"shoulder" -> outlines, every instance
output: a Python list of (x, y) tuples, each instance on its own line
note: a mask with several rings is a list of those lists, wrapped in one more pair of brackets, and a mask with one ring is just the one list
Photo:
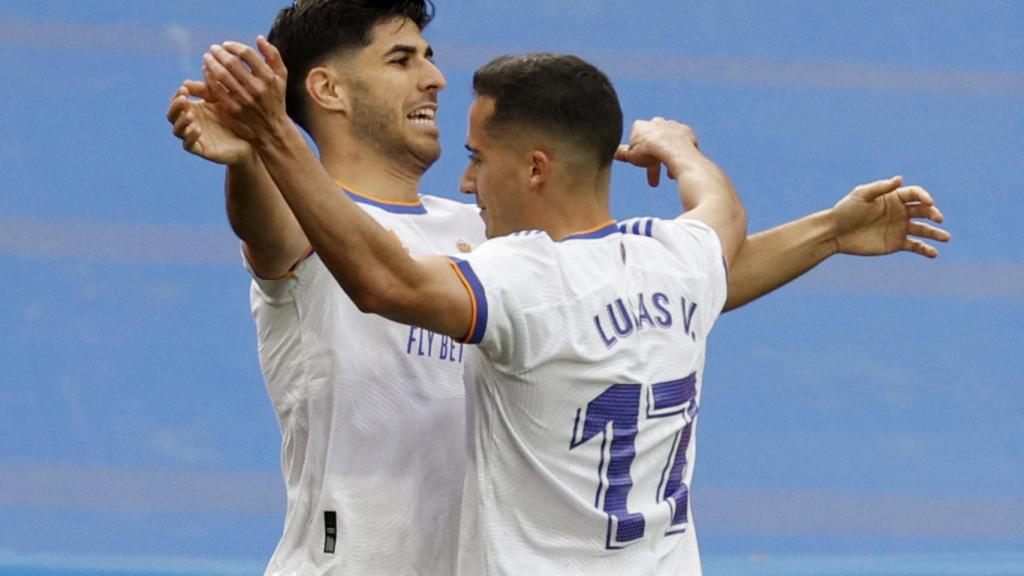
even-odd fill
[(420, 200), (424, 207), (429, 212), (446, 213), (478, 217), (479, 213), (478, 207), (474, 204), (454, 200), (438, 196), (430, 195), (421, 195)]
[(500, 237), (488, 239), (473, 253), (482, 259), (492, 259), (496, 258), (495, 254), (521, 253), (532, 261), (542, 254), (546, 253), (553, 249), (556, 244), (546, 232), (539, 230), (524, 230)]
[(652, 217), (638, 217), (619, 221), (618, 226), (620, 233), (629, 235), (652, 237), (654, 224), (657, 219)]
[(677, 218), (668, 220), (654, 217), (636, 217), (620, 221), (618, 225), (620, 233), (630, 235), (652, 237), (663, 236), (667, 234), (714, 235), (714, 230), (708, 225), (696, 219), (684, 218)]
[(619, 231), (625, 235), (651, 238), (672, 249), (689, 248), (720, 250), (720, 242), (716, 232), (708, 225), (698, 220), (687, 218), (677, 218), (669, 220), (650, 217), (640, 217), (624, 220), (619, 223)]
[(556, 264), (557, 260), (551, 257), (556, 245), (548, 234), (542, 231), (529, 230), (515, 233), (500, 237), (488, 239), (470, 253), (459, 256), (469, 262), (470, 266), (477, 271), (486, 284), (498, 283), (508, 285), (539, 276)]

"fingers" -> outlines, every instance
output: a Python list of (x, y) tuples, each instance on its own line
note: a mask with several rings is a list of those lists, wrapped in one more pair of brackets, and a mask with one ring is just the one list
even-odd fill
[(199, 98), (210, 101), (210, 93), (206, 84), (207, 83), (193, 80), (185, 80), (181, 86), (187, 91), (188, 96)]
[(907, 238), (900, 249), (911, 252), (930, 258), (937, 258), (940, 252), (935, 248), (919, 240), (911, 238)]
[(909, 204), (906, 207), (908, 217), (915, 219), (927, 219), (939, 223), (943, 222), (944, 216), (938, 208), (934, 206), (919, 204)]
[(951, 236), (949, 232), (926, 223), (920, 222), (909, 222), (907, 229), (907, 236), (904, 240), (900, 250), (912, 252), (928, 258), (936, 258), (940, 255), (938, 249), (920, 239), (921, 238), (941, 242), (946, 242), (950, 240)]
[(949, 232), (940, 228), (921, 222), (911, 222), (907, 228), (908, 235), (919, 237), (941, 242), (948, 242), (951, 237)]
[(188, 91), (183, 84), (176, 89), (172, 96), (170, 100), (170, 104), (172, 104), (178, 99), (184, 96), (188, 96)]
[(629, 145), (618, 145), (618, 148), (615, 149), (615, 160), (622, 162), (630, 162), (630, 149)]
[(228, 41), (223, 44), (221, 48), (226, 54), (214, 54), (230, 69), (235, 73), (237, 78), (249, 80), (255, 78), (267, 83), (273, 81), (275, 74), (259, 54), (250, 47), (237, 42)]
[(885, 180), (880, 180), (865, 184), (860, 185), (854, 188), (853, 195), (857, 196), (867, 202), (871, 202), (887, 193), (892, 192), (898, 188), (902, 183), (902, 176), (896, 176)]
[(186, 108), (182, 113), (178, 115), (173, 124), (173, 134), (182, 141), (182, 147), (191, 152), (196, 152), (196, 146), (202, 135), (201, 129), (194, 123), (192, 115)]
[(661, 172), (661, 163), (656, 159), (648, 155), (634, 149), (629, 145), (622, 144), (618, 146), (615, 153), (615, 159), (622, 162), (645, 168), (649, 186), (656, 187), (660, 184)]
[(188, 109), (188, 101), (184, 99), (184, 106), (180, 107), (172, 121), (173, 127), (173, 134), (179, 138), (182, 138), (188, 125), (192, 123), (193, 119)]
[(656, 187), (660, 184), (661, 163), (657, 163), (647, 167), (647, 182), (650, 187)]
[(212, 53), (209, 52), (203, 55), (204, 66), (203, 70), (205, 79), (210, 88), (217, 96), (218, 100), (225, 99), (233, 99), (233, 97), (238, 97), (245, 98), (248, 94), (230, 72)]
[(228, 91), (243, 101), (250, 101), (253, 94), (259, 92), (262, 83), (242, 60), (222, 46), (213, 45), (204, 57), (204, 62), (216, 79), (223, 84)]
[(169, 105), (166, 117), (169, 122), (173, 124), (175, 123), (177, 119), (187, 107), (188, 105), (187, 91), (183, 87), (179, 87), (174, 94)]
[(265, 59), (267, 64), (274, 73), (283, 78), (287, 78), (287, 70), (283, 62), (283, 58), (277, 48), (271, 44), (264, 36), (260, 35), (257, 38), (257, 46), (261, 53)]
[(930, 206), (934, 205), (934, 200), (930, 194), (923, 188), (919, 186), (908, 186), (906, 187), (901, 187), (895, 191), (900, 200), (905, 203), (918, 202), (925, 205)]
[(195, 154), (202, 155), (202, 151), (199, 144), (202, 134), (201, 130), (195, 124), (188, 124), (184, 129), (182, 133), (179, 137), (182, 141), (182, 148)]
[(181, 97), (172, 104), (173, 112), (173, 134), (182, 141), (183, 148), (191, 152), (196, 152), (196, 146), (202, 135), (200, 127), (194, 122), (194, 118), (190, 109), (191, 102), (186, 97)]

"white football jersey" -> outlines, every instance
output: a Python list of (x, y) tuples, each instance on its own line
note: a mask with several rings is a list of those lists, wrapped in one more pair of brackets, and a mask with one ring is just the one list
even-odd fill
[[(285, 280), (253, 280), (251, 292), (252, 312), (256, 322), (260, 363), (282, 434), (281, 457), (287, 492), (287, 509), (282, 537), (266, 571), (267, 575), (451, 576), (455, 570), (460, 499), (464, 477), (465, 445), (463, 367), (469, 347), (448, 337), (360, 312), (339, 286), (316, 254), (309, 256)], [(429, 196), (409, 205), (384, 202), (349, 193), (383, 227), (392, 231), (413, 254), (464, 253), (484, 240), (483, 226), (475, 206)]]
[(726, 300), (727, 277), (719, 238), (710, 227), (691, 219), (661, 220), (646, 218), (614, 223), (555, 242), (545, 232), (522, 232), (490, 241), (463, 259), (451, 258), (475, 298), (475, 322), (466, 342), (477, 343), (466, 370), (470, 459), (463, 499), (459, 568), (462, 576), (507, 575), (552, 576), (583, 575), (699, 575), (701, 570), (693, 520), (689, 506), (706, 339)]

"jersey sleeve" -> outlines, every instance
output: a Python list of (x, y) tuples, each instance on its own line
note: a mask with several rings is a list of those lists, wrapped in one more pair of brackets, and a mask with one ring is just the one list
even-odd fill
[(544, 233), (534, 233), (527, 237), (508, 237), (489, 240), (469, 254), (449, 259), (471, 297), (473, 319), (463, 342), (470, 344), (477, 344), (497, 365), (516, 366), (516, 359), (530, 349), (530, 332), (522, 312), (545, 297), (552, 271), (548, 269), (556, 265), (550, 251), (551, 239)]
[(663, 243), (686, 266), (707, 276), (706, 299), (712, 304), (705, 309), (713, 314), (709, 319), (709, 326), (721, 313), (727, 299), (728, 287), (728, 271), (720, 239), (715, 231), (708, 225), (695, 219), (678, 218), (673, 220), (655, 220), (651, 228), (651, 236)]
[(303, 269), (311, 268), (309, 262), (313, 259), (314, 251), (311, 246), (307, 253), (286, 273), (280, 277), (271, 279), (260, 277), (253, 269), (240, 243), (240, 255), (244, 267), (248, 272), (252, 280), (252, 292), (254, 296), (258, 296), (269, 303), (280, 304), (290, 301), (293, 297), (293, 288), (300, 275), (314, 273)]

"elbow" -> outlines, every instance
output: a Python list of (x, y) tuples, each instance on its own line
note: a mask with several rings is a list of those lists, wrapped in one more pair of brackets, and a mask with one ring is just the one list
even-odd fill
[(359, 311), (366, 314), (373, 314), (385, 317), (392, 320), (401, 321), (403, 311), (407, 309), (409, 299), (406, 295), (408, 291), (399, 286), (385, 282), (369, 282), (362, 283), (347, 292), (350, 298)]
[(738, 253), (746, 238), (748, 230), (748, 218), (746, 209), (741, 202), (737, 201), (733, 203), (729, 215), (729, 232), (732, 238), (732, 242), (736, 247), (736, 252)]
[(383, 300), (375, 295), (372, 291), (366, 290), (350, 290), (347, 292), (350, 299), (359, 311), (366, 314), (379, 314), (384, 308)]
[(737, 223), (738, 234), (740, 237), (741, 243), (746, 238), (748, 231), (748, 218), (746, 209), (742, 204), (737, 203), (734, 216)]
[(386, 315), (391, 306), (391, 302), (388, 296), (388, 291), (364, 285), (347, 290), (348, 296), (359, 311), (368, 314)]
[(739, 256), (746, 241), (748, 228), (748, 220), (746, 211), (742, 203), (736, 202), (729, 216), (729, 223), (726, 229), (728, 236), (723, 236), (723, 249), (727, 267), (731, 270), (734, 266), (736, 261)]

